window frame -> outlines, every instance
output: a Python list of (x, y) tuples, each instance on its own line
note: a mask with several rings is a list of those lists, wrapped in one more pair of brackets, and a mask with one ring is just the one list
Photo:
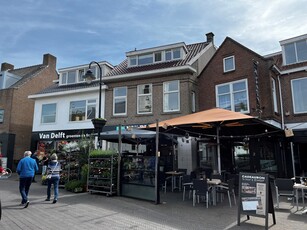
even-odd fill
[[(87, 121), (92, 119), (96, 117), (97, 109), (97, 100), (95, 99), (86, 99), (82, 100), (78, 100), (70, 101), (69, 104), (69, 114), (68, 121), (70, 122), (74, 122)], [(85, 102), (85, 104), (84, 108), (82, 106), (81, 110), (82, 114), (76, 114), (72, 114), (72, 103), (77, 103), (80, 102)], [(89, 117), (88, 111), (90, 107), (91, 107), (95, 108), (95, 112), (93, 117)], [(79, 119), (73, 119), (73, 115), (75, 115), (75, 118), (79, 117), (77, 118)], [(84, 109), (84, 114), (83, 115), (83, 111)], [(81, 119), (80, 117), (81, 115)]]
[[(141, 84), (142, 85), (137, 85), (137, 114), (151, 114), (153, 112), (152, 99), (152, 84)], [(140, 99), (142, 98), (144, 97), (148, 98), (149, 104), (144, 107), (149, 106), (149, 111), (140, 111), (140, 103), (141, 103)], [(149, 91), (148, 93), (144, 92), (145, 93), (140, 93), (141, 87), (145, 85), (144, 90), (145, 91), (147, 85), (149, 86)], [(147, 100), (146, 98), (145, 100)]]
[[(223, 59), (223, 69), (224, 73), (230, 72), (235, 70), (235, 56), (233, 55), (229, 56), (228, 56), (224, 58)], [(226, 69), (226, 61), (230, 59), (232, 59), (232, 68), (228, 69)]]
[[(302, 103), (303, 102), (305, 102), (300, 98), (297, 100), (295, 100), (296, 96), (295, 97), (295, 92), (296, 94), (298, 93), (298, 89), (294, 89), (294, 85), (293, 83), (297, 81), (306, 81), (306, 85), (307, 83), (307, 77), (303, 77), (301, 78), (292, 79), (291, 82), (291, 89), (293, 109), (294, 114), (302, 114), (307, 113), (307, 105), (305, 106), (306, 108), (306, 110), (300, 111), (299, 112), (296, 104), (296, 101), (298, 101)], [(300, 85), (303, 89), (302, 83), (297, 84)], [(306, 96), (307, 94), (307, 88), (306, 90)], [(305, 96), (303, 95), (302, 95), (303, 97)]]
[[(57, 108), (57, 103), (45, 103), (47, 104), (42, 104), (41, 111), (41, 116), (40, 120), (41, 124), (54, 124), (56, 122)], [(49, 113), (44, 115), (44, 107), (47, 106), (52, 106), (50, 105), (55, 106), (54, 110), (50, 111), (53, 112), (55, 113), (51, 115)], [(47, 117), (53, 117), (53, 121), (47, 122), (43, 121), (45, 120), (44, 118)]]
[(4, 121), (4, 109), (0, 109), (0, 123), (3, 123)]
[[(230, 99), (230, 109), (231, 111), (240, 112), (245, 114), (250, 112), (249, 99), (248, 84), (248, 80), (246, 79), (241, 79), (241, 80), (230, 82), (225, 83), (221, 84), (215, 86), (216, 96), (216, 107), (223, 108), (220, 106), (220, 102), (219, 97), (225, 95), (229, 95)], [(234, 97), (236, 93), (238, 93), (242, 92), (245, 91), (246, 99), (246, 110), (238, 111), (234, 110), (236, 109), (235, 99)], [(234, 91), (233, 88), (234, 84), (240, 83), (243, 82), (245, 83), (245, 90)], [(229, 86), (229, 92), (227, 93), (220, 94), (219, 95), (218, 88), (224, 86)], [(228, 109), (226, 108), (224, 108), (224, 109)]]
[[(163, 82), (163, 112), (167, 113), (170, 112), (176, 112), (180, 111), (180, 81), (178, 80), (175, 80), (171, 81)], [(170, 100), (165, 97), (173, 94), (177, 94), (177, 100), (178, 108), (176, 109), (170, 109), (169, 101)], [(177, 90), (170, 90), (172, 91), (167, 90), (166, 85), (172, 83), (172, 82), (176, 82), (177, 84)]]
[[(125, 86), (121, 87), (115, 87), (113, 90), (113, 115), (116, 116), (120, 116), (127, 115), (127, 102), (128, 102), (127, 100), (128, 88)], [(124, 107), (125, 111), (122, 113), (116, 113), (116, 100), (123, 100), (125, 103), (125, 109)], [(116, 90), (118, 89), (125, 89), (125, 95), (121, 96), (116, 96)]]
[(273, 78), (271, 78), (272, 86), (272, 90), (273, 104), (273, 108), (275, 113), (277, 113), (280, 111), (278, 110), (277, 97), (276, 82), (277, 81)]
[(307, 61), (307, 55), (304, 60), (303, 58), (305, 57), (301, 57), (301, 54), (305, 54), (303, 53), (301, 48), (297, 48), (298, 44), (302, 42), (303, 44), (304, 42), (307, 50), (307, 39), (305, 38), (306, 39), (302, 39), (284, 44), (282, 46), (283, 57), (284, 63), (282, 64), (287, 65), (289, 65), (298, 63), (305, 62)]

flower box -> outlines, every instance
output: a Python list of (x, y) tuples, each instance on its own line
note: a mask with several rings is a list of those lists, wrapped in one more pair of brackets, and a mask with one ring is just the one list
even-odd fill
[(102, 119), (96, 118), (91, 120), (93, 121), (92, 122), (96, 131), (101, 131), (104, 126), (105, 126), (106, 122), (106, 120), (101, 118)]

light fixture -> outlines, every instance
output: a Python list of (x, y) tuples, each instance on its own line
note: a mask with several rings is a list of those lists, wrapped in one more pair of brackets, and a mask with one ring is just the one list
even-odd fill
[[(86, 73), (83, 77), (88, 84), (89, 84), (94, 80), (96, 80), (96, 78), (92, 71), (91, 70), (91, 66), (92, 64), (96, 64), (99, 68), (99, 94), (98, 111), (98, 118), (101, 119), (101, 103), (102, 85), (103, 85), (102, 78), (102, 71), (101, 67), (99, 63), (95, 61), (93, 61), (89, 63), (89, 67)], [(98, 130), (98, 148), (101, 148), (100, 138), (100, 134), (101, 130)]]

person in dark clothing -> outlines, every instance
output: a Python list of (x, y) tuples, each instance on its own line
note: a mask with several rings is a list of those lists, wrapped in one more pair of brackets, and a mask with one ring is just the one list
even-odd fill
[[(31, 158), (34, 159), (37, 165), (38, 168), (39, 166), (39, 164), (40, 162), (37, 155), (37, 151), (36, 151), (32, 154)], [(35, 176), (35, 174), (34, 174), (32, 182), (36, 183)]]
[(17, 166), (17, 172), (19, 176), (19, 187), (20, 193), (22, 198), (21, 205), (24, 205), (24, 208), (27, 208), (29, 204), (28, 195), (32, 180), (33, 177), (38, 170), (38, 166), (34, 159), (31, 158), (32, 152), (30, 151), (25, 151), (24, 156), (19, 162)]

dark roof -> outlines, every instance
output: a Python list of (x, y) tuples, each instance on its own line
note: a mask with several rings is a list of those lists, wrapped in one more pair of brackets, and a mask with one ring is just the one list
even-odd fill
[(41, 91), (36, 93), (35, 95), (40, 94), (54, 93), (59, 92), (69, 91), (81, 89), (87, 88), (91, 88), (97, 86), (99, 86), (99, 81), (94, 81), (90, 84), (86, 84), (88, 83), (84, 82), (76, 84), (62, 85), (60, 87), (58, 83), (56, 83), (46, 88)]
[(40, 64), (41, 65), (36, 65), (22, 68), (10, 70), (8, 72), (17, 76), (21, 77), (21, 79), (9, 87), (10, 88), (14, 88), (19, 87), (22, 85), (31, 78), (35, 76), (45, 68), (48, 66), (44, 65)]
[(187, 45), (187, 54), (185, 58), (181, 60), (157, 63), (152, 64), (133, 67), (128, 67), (127, 64), (128, 60), (126, 59), (118, 65), (111, 71), (106, 75), (106, 77), (110, 76), (114, 76), (128, 74), (141, 72), (148, 71), (165, 69), (175, 67), (185, 66), (188, 62), (203, 50), (209, 43), (207, 42), (201, 42), (203, 43), (198, 43)]
[(269, 57), (272, 58), (274, 60), (274, 64), (278, 67), (280, 71), (285, 71), (290, 70), (296, 68), (304, 67), (307, 66), (307, 61), (298, 63), (296, 63), (288, 65), (283, 65), (283, 61), (282, 54), (280, 53), (278, 53), (275, 55)]

